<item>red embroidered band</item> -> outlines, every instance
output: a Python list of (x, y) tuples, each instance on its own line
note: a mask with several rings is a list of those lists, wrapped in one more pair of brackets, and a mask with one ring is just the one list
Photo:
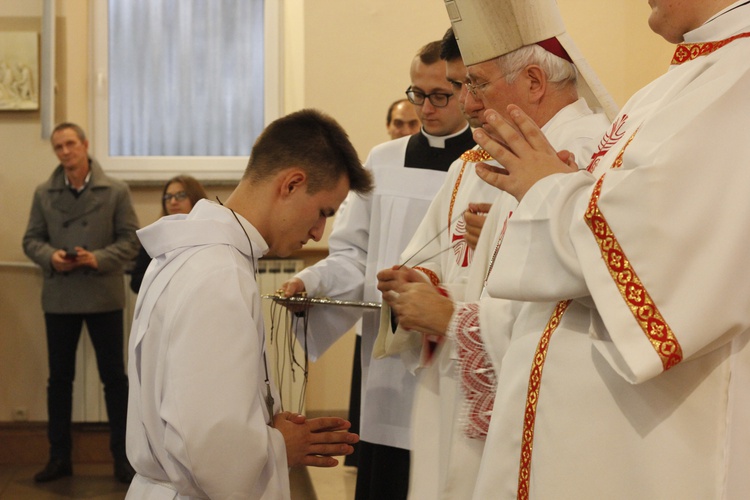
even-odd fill
[(677, 45), (671, 64), (678, 65), (712, 53), (732, 42), (738, 39), (750, 37), (750, 33), (742, 33), (720, 41), (697, 43), (687, 43)]
[(529, 494), (530, 475), (533, 446), (535, 421), (544, 366), (551, 336), (559, 325), (562, 317), (571, 301), (567, 300), (558, 303), (547, 324), (538, 344), (530, 372), (526, 406), (524, 414), (524, 423), (521, 450), (517, 499), (522, 500), (528, 500)]
[(439, 287), (440, 283), (440, 281), (436, 273), (429, 269), (419, 266), (417, 266), (412, 269), (420, 271), (426, 274), (430, 280), (431, 284), (436, 287)]
[[(681, 362), (683, 357), (682, 350), (678, 340), (633, 268), (604, 216), (598, 206), (604, 176), (602, 176), (594, 188), (585, 217), (585, 221), (592, 233), (599, 247), (604, 261), (623, 298), (660, 359), (665, 371)], [(624, 152), (639, 130), (636, 131), (627, 142), (613, 164), (612, 169), (618, 168), (622, 165)]]

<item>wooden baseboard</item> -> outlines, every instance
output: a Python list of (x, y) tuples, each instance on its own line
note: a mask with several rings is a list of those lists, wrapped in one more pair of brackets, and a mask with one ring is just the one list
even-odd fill
[[(0, 464), (7, 465), (41, 464), (46, 463), (49, 457), (49, 446), (47, 438), (47, 422), (15, 422), (13, 423), (0, 423)], [(109, 448), (109, 428), (107, 423), (77, 423), (72, 426), (73, 448), (72, 459), (74, 463), (108, 463), (113, 461)]]

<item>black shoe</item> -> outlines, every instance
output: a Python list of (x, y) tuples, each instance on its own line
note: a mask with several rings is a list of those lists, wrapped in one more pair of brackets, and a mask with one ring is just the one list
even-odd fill
[(56, 459), (50, 459), (50, 460), (43, 470), (37, 473), (34, 477), (34, 481), (38, 483), (48, 482), (56, 480), (60, 478), (72, 475), (72, 466), (70, 460)]
[(115, 459), (114, 466), (114, 475), (117, 480), (122, 483), (126, 484), (130, 484), (135, 474), (135, 470), (134, 470), (129, 462), (125, 457), (121, 459)]

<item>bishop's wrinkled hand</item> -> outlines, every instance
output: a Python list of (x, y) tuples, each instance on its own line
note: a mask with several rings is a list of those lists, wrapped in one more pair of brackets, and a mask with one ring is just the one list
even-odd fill
[(391, 307), (391, 301), (398, 297), (403, 286), (409, 283), (426, 283), (427, 279), (422, 274), (410, 267), (397, 265), (392, 267), (381, 270), (377, 275), (378, 283), (377, 288), (381, 293), (385, 302)]
[(398, 317), (400, 327), (407, 330), (416, 331), (423, 334), (440, 336), (446, 334), (454, 309), (454, 303), (452, 299), (441, 294), (434, 285), (426, 283), (408, 283), (403, 286), (397, 296), (393, 299), (391, 307)]
[(486, 122), (481, 129), (474, 130), (474, 138), (479, 145), (490, 153), (505, 169), (501, 169), (482, 163), (477, 165), (476, 170), (479, 177), (498, 188), (511, 194), (519, 201), (536, 182), (552, 174), (573, 172), (578, 169), (570, 166), (572, 155), (568, 152), (563, 152), (559, 155), (551, 145), (535, 122), (515, 105), (508, 105), (508, 112), (511, 122), (493, 110), (485, 110)]

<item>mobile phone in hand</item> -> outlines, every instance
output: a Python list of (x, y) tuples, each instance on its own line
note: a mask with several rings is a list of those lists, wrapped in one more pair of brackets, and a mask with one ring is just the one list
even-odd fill
[(76, 259), (78, 255), (76, 250), (66, 250), (66, 252), (64, 258), (66, 260), (73, 261), (71, 260), (76, 260)]

